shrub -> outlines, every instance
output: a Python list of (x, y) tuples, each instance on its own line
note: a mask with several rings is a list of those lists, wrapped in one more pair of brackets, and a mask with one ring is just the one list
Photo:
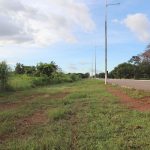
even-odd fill
[(9, 68), (5, 61), (1, 61), (3, 62), (0, 62), (0, 90), (6, 90), (8, 80), (9, 72), (10, 69)]
[(50, 78), (46, 76), (41, 76), (43, 77), (34, 77), (32, 81), (33, 88), (34, 87), (39, 86), (48, 85), (50, 82)]
[(31, 77), (27, 75), (18, 75), (14, 74), (12, 75), (11, 75), (8, 82), (10, 90), (23, 90), (28, 89), (32, 87), (33, 87), (32, 84), (33, 77)]
[(61, 72), (56, 72), (54, 73), (53, 73), (51, 77), (50, 82), (54, 84), (55, 83), (59, 83), (68, 82), (72, 82), (72, 80), (70, 76), (65, 74)]

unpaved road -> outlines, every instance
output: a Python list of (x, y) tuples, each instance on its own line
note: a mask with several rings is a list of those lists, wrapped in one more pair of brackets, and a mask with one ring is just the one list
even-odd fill
[(116, 84), (122, 86), (133, 88), (140, 90), (150, 91), (150, 80), (140, 80), (126, 79), (108, 79), (107, 83), (108, 82), (109, 83)]

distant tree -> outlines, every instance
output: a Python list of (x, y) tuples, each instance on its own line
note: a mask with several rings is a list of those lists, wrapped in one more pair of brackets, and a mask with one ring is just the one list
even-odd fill
[(34, 66), (24, 66), (24, 70), (25, 74), (31, 75), (35, 75), (36, 71), (36, 67)]
[(132, 58), (127, 62), (134, 64), (135, 65), (139, 65), (141, 61), (141, 60), (140, 56), (132, 56)]
[(140, 55), (142, 60), (142, 62), (150, 63), (150, 48), (149, 48), (145, 50), (145, 52)]
[(40, 63), (36, 66), (37, 70), (37, 73), (35, 73), (39, 76), (45, 75), (49, 77), (53, 74), (52, 73), (57, 71), (58, 70), (58, 66), (53, 62), (49, 63), (51, 64), (45, 63)]
[(144, 52), (143, 53), (138, 55), (139, 56), (132, 56), (132, 57), (129, 61), (129, 63), (134, 64), (134, 72), (135, 76), (134, 77), (138, 79), (139, 78), (150, 78), (150, 43), (146, 48)]
[(5, 90), (7, 86), (8, 78), (10, 69), (6, 63), (7, 62), (3, 61), (1, 62), (0, 63), (0, 90)]
[(121, 63), (123, 64), (119, 64), (117, 67), (113, 68), (115, 69), (113, 70), (109, 73), (109, 77), (114, 78), (121, 78), (119, 79), (123, 78), (130, 79), (128, 78), (133, 78), (134, 76), (134, 66), (132, 64), (128, 63)]
[(25, 73), (25, 69), (23, 64), (19, 63), (17, 63), (15, 69), (15, 73), (20, 74), (24, 74)]
[(98, 76), (100, 78), (105, 78), (105, 73), (99, 73)]

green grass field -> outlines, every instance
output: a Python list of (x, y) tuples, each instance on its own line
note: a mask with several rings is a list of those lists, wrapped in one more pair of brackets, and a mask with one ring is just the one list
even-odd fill
[(9, 150), (111, 150), (142, 149), (146, 150), (150, 149), (150, 112), (141, 112), (129, 109), (121, 104), (120, 103), (118, 98), (107, 92), (107, 88), (102, 81), (96, 80), (84, 80), (76, 82), (49, 86), (40, 88), (28, 89), (22, 91), (6, 93), (0, 95), (0, 140), (1, 138), (0, 149)]

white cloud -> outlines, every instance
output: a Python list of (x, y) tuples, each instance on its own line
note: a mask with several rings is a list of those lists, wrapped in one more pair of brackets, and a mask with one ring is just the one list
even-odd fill
[(138, 39), (144, 42), (146, 42), (150, 40), (150, 21), (148, 17), (145, 14), (139, 13), (136, 14), (128, 15), (123, 21), (124, 24), (138, 37)]
[(81, 28), (84, 32), (88, 32), (94, 29), (95, 25), (93, 21), (90, 16), (89, 10), (85, 3), (74, 0), (10, 0), (0, 0), (0, 45), (8, 44), (11, 43), (15, 44), (26, 43), (42, 45), (48, 45), (63, 40), (69, 42), (75, 42), (77, 37), (73, 34), (76, 29)]

